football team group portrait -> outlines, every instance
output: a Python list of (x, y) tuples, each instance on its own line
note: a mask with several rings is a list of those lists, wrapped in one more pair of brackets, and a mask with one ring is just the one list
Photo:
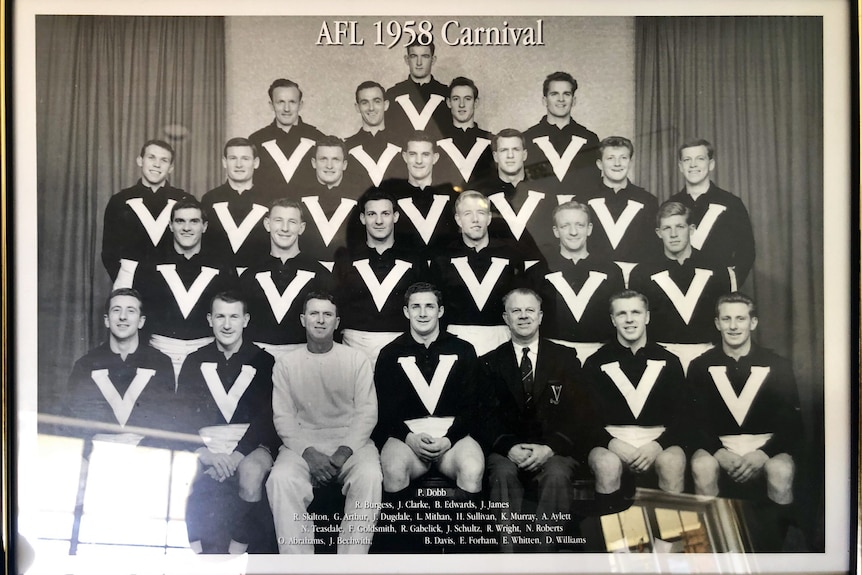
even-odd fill
[[(281, 39), (266, 19), (225, 18), (216, 26), (225, 84), (215, 97), (202, 78), (213, 49), (185, 53), (164, 29), (145, 47), (148, 18), (46, 17), (37, 28), (38, 165), (39, 241), (39, 412), (54, 416), (43, 432), (84, 439), (82, 480), (118, 486), (133, 478), (140, 494), (157, 474), (144, 454), (148, 448), (195, 458), (191, 481), (171, 480), (170, 501), (179, 501), (188, 549), (197, 554), (608, 552), (606, 519), (652, 497), (680, 510), (726, 498), (748, 523), (748, 552), (812, 552), (823, 546), (823, 132), (823, 79), (795, 71), (821, 65), (822, 33), (818, 18), (431, 18), (372, 18), (334, 25), (331, 18), (273, 19), (287, 26)], [(80, 56), (92, 48), (106, 64), (75, 81)], [(763, 87), (759, 66), (789, 78), (775, 94)], [(187, 62), (172, 73), (186, 77), (183, 91), (164, 79), (163, 60)], [(126, 530), (120, 497), (101, 493), (117, 511), (113, 528)], [(717, 54), (732, 44), (737, 51), (742, 73)], [(682, 532), (677, 550), (703, 550)], [(776, 44), (770, 52), (757, 43), (762, 36)], [(72, 185), (72, 180), (120, 185)]]

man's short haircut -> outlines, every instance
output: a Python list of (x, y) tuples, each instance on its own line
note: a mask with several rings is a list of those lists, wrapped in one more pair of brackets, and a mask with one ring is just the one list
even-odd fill
[(434, 138), (433, 138), (426, 132), (422, 130), (415, 130), (406, 138), (405, 143), (403, 150), (406, 152), (407, 151), (407, 147), (410, 142), (429, 142), (432, 146), (432, 152), (437, 152), (437, 144)]
[(246, 138), (240, 137), (235, 137), (228, 140), (225, 145), (223, 151), (223, 157), (227, 158), (227, 152), (229, 148), (234, 147), (250, 147), (254, 158), (258, 158), (258, 151), (256, 146), (251, 141)]
[(719, 309), (722, 304), (741, 303), (746, 304), (749, 309), (749, 313), (750, 317), (754, 318), (758, 317), (758, 312), (757, 307), (753, 299), (749, 296), (739, 291), (721, 295), (716, 302), (715, 313), (717, 319), (719, 316)]
[(630, 158), (634, 156), (634, 147), (632, 142), (627, 138), (620, 136), (612, 136), (605, 138), (601, 141), (599, 146), (600, 156), (601, 156), (606, 148), (617, 147), (623, 147), (628, 150)]
[(336, 307), (336, 317), (339, 317), (338, 305), (335, 296), (330, 292), (322, 290), (312, 291), (305, 296), (303, 304), (303, 315), (307, 309), (308, 303), (312, 300), (323, 300), (331, 302)]
[(373, 88), (378, 88), (385, 99), (385, 93), (386, 91), (383, 86), (379, 83), (375, 81), (371, 80), (366, 80), (358, 85), (355, 91), (355, 99), (356, 103), (359, 103), (359, 95), (360, 91)]
[(378, 187), (371, 187), (362, 195), (358, 201), (360, 212), (364, 214), (367, 203), (373, 201), (389, 201), (392, 207), (393, 213), (399, 212), (399, 208), (394, 196)]
[(659, 208), (656, 218), (656, 227), (661, 228), (661, 220), (674, 216), (680, 215), (685, 217), (686, 223), (690, 223), (691, 217), (691, 210), (682, 203), (673, 201), (666, 201)]
[(238, 302), (242, 304), (243, 314), (248, 313), (248, 307), (247, 300), (243, 294), (239, 291), (233, 290), (228, 290), (217, 293), (217, 294), (211, 298), (209, 310), (211, 314), (215, 301), (221, 301), (229, 304)]
[(409, 286), (405, 292), (404, 301), (405, 308), (409, 305), (409, 300), (411, 296), (417, 293), (431, 293), (435, 296), (438, 306), (443, 307), (443, 296), (441, 291), (437, 287), (430, 283), (426, 282), (418, 282)]
[(200, 211), (202, 223), (206, 223), (208, 220), (208, 216), (206, 211), (202, 205), (194, 197), (188, 197), (183, 199), (182, 199), (173, 204), (171, 211), (171, 221), (173, 221), (176, 211), (183, 209), (196, 209)]
[(326, 135), (318, 139), (314, 147), (313, 146), (311, 157), (316, 157), (317, 149), (321, 147), (336, 147), (341, 148), (344, 158), (347, 159), (347, 150), (344, 141), (336, 136), (332, 135)]
[(502, 138), (512, 138), (516, 137), (520, 139), (523, 148), (526, 148), (526, 141), (523, 133), (517, 129), (511, 128), (504, 128), (492, 136), (491, 143), (492, 152), (496, 152), (498, 148), (498, 141)]
[(460, 204), (467, 199), (476, 199), (484, 202), (490, 208), (490, 202), (486, 196), (479, 192), (474, 190), (466, 190), (460, 193), (456, 198), (454, 204), (454, 211), (457, 215)]
[(142, 316), (144, 315), (144, 305), (142, 296), (138, 291), (132, 288), (119, 288), (112, 291), (106, 299), (104, 307), (104, 314), (108, 316), (110, 309), (112, 299), (119, 296), (128, 296), (136, 298), (139, 303), (139, 309)]
[(541, 309), (542, 302), (543, 300), (539, 293), (532, 289), (525, 287), (520, 287), (511, 290), (503, 296), (502, 300), (504, 308), (505, 309), (507, 303), (511, 296), (516, 295), (524, 295), (533, 296), (537, 300), (539, 304), (539, 308)]
[(418, 36), (411, 41), (411, 42), (406, 45), (406, 51), (409, 56), (411, 46), (412, 47), (417, 47), (426, 46), (430, 48), (430, 54), (433, 56), (435, 53), (435, 45), (433, 41), (426, 44), (420, 43)]
[(139, 155), (142, 159), (144, 157), (146, 150), (147, 146), (153, 145), (157, 146), (169, 152), (171, 157), (171, 164), (174, 164), (175, 151), (173, 147), (167, 142), (163, 140), (159, 139), (150, 139), (145, 142), (141, 148)]
[(278, 88), (295, 88), (298, 92), (300, 101), (302, 100), (303, 96), (302, 90), (297, 83), (291, 80), (283, 78), (280, 78), (273, 81), (268, 90), (268, 96), (272, 102), (274, 90)]
[(710, 142), (704, 139), (694, 138), (695, 139), (690, 139), (683, 142), (678, 149), (678, 160), (682, 160), (682, 154), (684, 149), (688, 148), (704, 146), (707, 150), (708, 157), (710, 160), (714, 159), (714, 147)]
[(644, 304), (646, 310), (649, 311), (649, 301), (646, 295), (631, 289), (627, 289), (612, 295), (609, 299), (609, 310), (612, 315), (613, 313), (613, 303), (618, 300), (625, 299), (639, 298)]
[(448, 96), (451, 96), (452, 91), (455, 87), (462, 86), (466, 86), (472, 89), (474, 98), (478, 100), (479, 92), (477, 87), (473, 80), (462, 76), (460, 76), (453, 79), (450, 84), (448, 88)]
[(590, 224), (591, 220), (590, 211), (587, 205), (574, 200), (570, 200), (555, 207), (552, 212), (552, 221), (554, 226), (556, 226), (555, 216), (560, 212), (566, 210), (573, 210), (582, 212), (587, 215), (587, 223)]
[(289, 208), (294, 208), (298, 210), (300, 215), (300, 222), (304, 222), (305, 220), (304, 210), (301, 203), (287, 198), (279, 198), (272, 201), (265, 217), (269, 219), (272, 209), (276, 207)]
[(550, 83), (554, 81), (564, 81), (570, 83), (574, 95), (578, 88), (578, 84), (572, 75), (566, 72), (558, 71), (548, 75), (543, 82), (543, 97), (548, 95)]

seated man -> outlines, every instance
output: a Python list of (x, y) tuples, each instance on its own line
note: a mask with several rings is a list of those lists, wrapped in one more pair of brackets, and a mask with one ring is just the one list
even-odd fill
[(396, 502), (406, 497), (405, 491), (411, 481), (425, 474), (433, 467), (456, 482), (459, 500), (477, 499), (481, 490), (484, 467), (484, 459), (481, 447), (470, 435), (473, 424), (479, 417), (475, 387), (477, 374), (477, 360), (475, 352), (470, 344), (440, 329), (439, 321), (444, 312), (440, 292), (429, 283), (416, 283), (409, 287), (405, 296), (404, 314), (409, 319), (410, 329), (381, 350), (375, 371), (375, 380), (380, 408), (380, 416), (375, 432), (375, 441), (381, 448), (381, 460), (385, 498)]
[(263, 499), (263, 483), (281, 443), (273, 428), (271, 410), (273, 357), (243, 337), (249, 318), (246, 301), (237, 293), (223, 292), (213, 298), (207, 319), (215, 338), (214, 342), (189, 355), (180, 373), (177, 400), (180, 417), (191, 433), (199, 433), (205, 444), (196, 451), (199, 463), (197, 473), (191, 487), (186, 508), (186, 521), (190, 546), (197, 553), (245, 553), (254, 534), (266, 531), (270, 511)]
[[(154, 456), (168, 458), (170, 453), (157, 453), (145, 447), (171, 448), (173, 441), (165, 441), (163, 431), (175, 431), (172, 406), (174, 402), (174, 377), (170, 358), (142, 342), (139, 332), (146, 320), (141, 295), (134, 290), (126, 288), (113, 291), (105, 303), (104, 322), (109, 331), (107, 341), (87, 353), (76, 361), (69, 378), (63, 403), (65, 416), (73, 418), (56, 430), (57, 434), (84, 438), (92, 441), (92, 449), (85, 447), (83, 464), (87, 471), (87, 491), (100, 493), (109, 515), (104, 518), (111, 526), (113, 541), (133, 544), (140, 541), (139, 520), (152, 516), (152, 506), (165, 503), (161, 491), (169, 486), (161, 467), (153, 466)], [(51, 475), (69, 473), (64, 469), (53, 469)], [(77, 477), (77, 469), (70, 471)]]
[(584, 371), (595, 395), (603, 429), (599, 433), (600, 441), (589, 453), (589, 465), (596, 477), (596, 502), (600, 513), (619, 500), (623, 468), (639, 475), (655, 468), (659, 487), (666, 492), (679, 493), (684, 488), (685, 454), (680, 444), (685, 408), (682, 366), (676, 356), (657, 344), (648, 341), (646, 327), (650, 320), (649, 304), (644, 295), (627, 289), (610, 299), (611, 320), (617, 332), (616, 338), (602, 347), (585, 362)]
[(800, 441), (802, 423), (799, 411), (798, 393), (790, 362), (774, 353), (753, 343), (752, 336), (758, 325), (757, 309), (753, 300), (744, 294), (737, 292), (720, 297), (716, 306), (715, 324), (722, 337), (721, 346), (708, 351), (691, 362), (688, 375), (688, 383), (694, 399), (694, 417), (697, 424), (691, 464), (696, 494), (719, 496), (719, 477), (722, 471), (738, 486), (765, 479), (767, 496), (774, 505), (772, 512), (789, 517), (794, 496), (795, 458)]
[[(522, 511), (525, 484), (536, 483), (538, 487), (536, 515), (542, 518), (569, 511), (573, 498), (572, 480), (576, 469), (585, 460), (591, 444), (587, 440), (590, 422), (593, 418), (587, 396), (576, 381), (581, 375), (580, 364), (575, 350), (539, 337), (539, 329), (543, 318), (541, 298), (531, 289), (515, 289), (504, 297), (504, 319), (512, 333), (512, 339), (481, 358), (482, 377), (490, 402), (489, 412), (483, 414), (481, 438), (487, 453), (491, 502), (508, 502), (507, 509), (514, 514)], [(544, 542), (536, 550), (552, 551), (555, 545)], [(548, 524), (562, 525), (563, 521), (552, 521)], [(503, 550), (511, 552), (512, 547), (503, 545)]]
[[(76, 361), (68, 381), (64, 403), (66, 416), (95, 422), (116, 424), (124, 439), (138, 444), (144, 437), (139, 434), (132, 435), (121, 431), (125, 426), (155, 429), (172, 429), (172, 419), (167, 410), (174, 402), (174, 386), (172, 366), (168, 357), (151, 347), (141, 344), (139, 333), (146, 320), (142, 297), (135, 289), (123, 288), (112, 291), (105, 304), (104, 323), (108, 330), (108, 341), (92, 350)], [(100, 438), (116, 439), (120, 437), (97, 434)], [(149, 438), (143, 444), (160, 442)]]
[(280, 553), (314, 553), (314, 524), (304, 515), (314, 496), (313, 488), (335, 483), (340, 484), (346, 499), (340, 535), (337, 540), (337, 553), (368, 553), (381, 497), (382, 477), (378, 452), (370, 438), (377, 419), (377, 403), (370, 361), (364, 353), (332, 341), (339, 322), (336, 304), (331, 294), (313, 291), (307, 295), (300, 320), (307, 333), (307, 346), (278, 356), (273, 375), (273, 411), (275, 428), (284, 443), (279, 452), (266, 486), (273, 512)]

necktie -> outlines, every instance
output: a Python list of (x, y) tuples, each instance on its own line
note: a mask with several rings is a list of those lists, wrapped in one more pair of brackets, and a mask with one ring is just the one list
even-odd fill
[(522, 356), (520, 364), (520, 368), (522, 379), (523, 388), (528, 401), (531, 399), (534, 378), (533, 377), (533, 367), (532, 362), (528, 355), (530, 348), (525, 346), (522, 351)]

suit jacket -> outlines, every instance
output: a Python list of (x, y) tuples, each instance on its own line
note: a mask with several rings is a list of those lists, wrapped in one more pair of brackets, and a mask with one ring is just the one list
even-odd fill
[(540, 338), (534, 377), (532, 400), (528, 402), (522, 383), (519, 361), (516, 357), (511, 340), (480, 358), (481, 368), (482, 392), (487, 402), (486, 411), (487, 415), (480, 427), (479, 438), (486, 452), (495, 452), (505, 456), (513, 446), (519, 443), (535, 443), (547, 445), (557, 454), (571, 456), (585, 462), (590, 447), (596, 419), (587, 391), (582, 387), (580, 362), (574, 349), (559, 345)]

